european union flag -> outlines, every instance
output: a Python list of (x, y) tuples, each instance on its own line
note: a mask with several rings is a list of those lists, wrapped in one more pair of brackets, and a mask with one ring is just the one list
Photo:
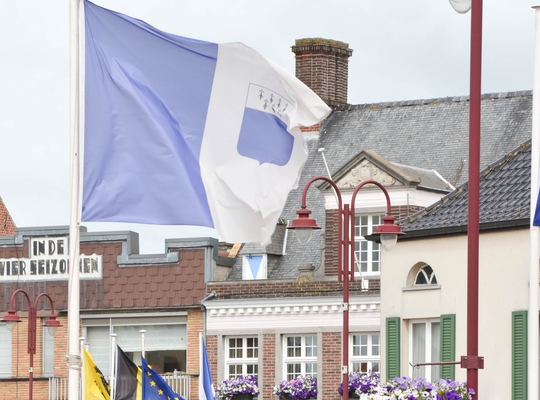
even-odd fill
[(152, 368), (143, 357), (142, 360), (143, 373), (142, 388), (143, 393), (142, 398), (146, 400), (184, 400), (184, 398), (178, 394), (174, 392), (161, 376), (154, 370)]

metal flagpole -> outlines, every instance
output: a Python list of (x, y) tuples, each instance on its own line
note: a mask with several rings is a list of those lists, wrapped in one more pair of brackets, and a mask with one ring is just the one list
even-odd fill
[(539, 374), (539, 342), (540, 338), (539, 329), (539, 309), (538, 305), (539, 297), (539, 291), (540, 227), (532, 225), (536, 208), (539, 190), (540, 144), (540, 98), (538, 97), (540, 90), (540, 7), (533, 7), (535, 11), (535, 40), (534, 63), (533, 91), (532, 124), (531, 165), (531, 190), (530, 213), (531, 220), (530, 229), (530, 256), (529, 289), (528, 334), (528, 398), (533, 399), (539, 399), (539, 393), (538, 378)]
[(116, 384), (117, 362), (117, 357), (116, 338), (117, 334), (113, 333), (111, 335), (111, 350), (110, 373), (110, 378), (109, 382), (110, 386), (110, 399), (115, 399), (116, 391)]
[(71, 152), (71, 196), (69, 256), (68, 322), (68, 353), (67, 358), (69, 371), (68, 380), (68, 400), (79, 400), (79, 382), (81, 363), (79, 344), (79, 309), (80, 293), (79, 270), (78, 266), (80, 234), (79, 227), (79, 212), (80, 208), (79, 199), (79, 131), (80, 125), (79, 112), (79, 15), (80, 0), (70, 0), (70, 116)]
[[(145, 336), (146, 330), (142, 329), (139, 331), (141, 334), (141, 355), (143, 359), (145, 356)], [(141, 361), (141, 366), (142, 364), (142, 359)]]
[[(83, 359), (83, 368), (81, 368), (81, 383), (80, 398), (84, 400), (85, 400), (85, 397), (86, 391), (84, 390), (85, 386), (85, 376), (84, 361), (84, 357)], [(84, 336), (79, 338), (80, 346), (80, 351), (81, 355), (82, 355), (85, 348), (85, 340)]]

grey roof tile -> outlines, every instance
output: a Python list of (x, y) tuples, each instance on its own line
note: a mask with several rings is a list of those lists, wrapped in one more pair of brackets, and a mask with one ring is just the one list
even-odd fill
[[(436, 171), (454, 186), (459, 186), (467, 180), (469, 102), (467, 96), (369, 104), (338, 106), (323, 124), (318, 138), (308, 140), (309, 157), (303, 170), (298, 189), (292, 190), (282, 213), (283, 218), (290, 221), (296, 217), (296, 210), (300, 208), (302, 190), (307, 181), (316, 175), (327, 175), (323, 161), (318, 149), (324, 146), (326, 159), (332, 175), (362, 150), (372, 150), (391, 162)], [(486, 94), (482, 96), (482, 119), (481, 166), (484, 168), (508, 152), (531, 138), (532, 91), (517, 91), (515, 92)], [(279, 259), (272, 271), (273, 277), (294, 278), (298, 276), (298, 264), (313, 264), (317, 269), (321, 264), (321, 258), (324, 245), (324, 233), (321, 229), (315, 234), (308, 246), (300, 245), (293, 234), (288, 235), (285, 255)], [(307, 204), (320, 226), (324, 226), (325, 209), (322, 194), (313, 186), (307, 194)], [(237, 271), (232, 271), (228, 279), (239, 279)], [(466, 210), (466, 205), (456, 203), (456, 209)], [(232, 269), (242, 268), (238, 261)], [(247, 243), (239, 254), (248, 248)]]
[[(501, 158), (481, 172), (480, 185), (480, 223), (481, 229), (491, 229), (497, 227), (519, 226), (528, 225), (530, 216), (530, 179), (531, 157), (531, 142), (528, 141)], [(433, 205), (401, 221), (402, 229), (410, 237), (414, 237), (447, 232), (466, 231), (468, 220), (468, 183), (465, 183)]]

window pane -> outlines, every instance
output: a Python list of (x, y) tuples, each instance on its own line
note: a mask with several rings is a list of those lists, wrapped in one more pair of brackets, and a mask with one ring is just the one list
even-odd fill
[(246, 370), (246, 375), (258, 376), (258, 364), (248, 364)]
[(287, 356), (290, 357), (301, 357), (301, 337), (288, 337), (287, 340)]
[(380, 336), (378, 335), (372, 335), (372, 352), (371, 354), (375, 356), (375, 355), (378, 356), (380, 355)]
[(360, 355), (363, 356), (367, 356), (368, 354), (368, 336), (366, 335), (361, 335), (360, 338)]
[(43, 343), (42, 360), (42, 376), (54, 376), (54, 336), (50, 335), (47, 328), (43, 325), (42, 332)]
[(140, 351), (141, 347), (141, 336), (140, 329), (146, 330), (145, 337), (145, 349), (150, 351), (165, 350), (187, 350), (187, 345), (186, 324), (172, 324), (168, 325), (142, 325), (114, 326), (113, 330), (117, 335), (117, 343), (125, 352)]
[(12, 368), (12, 332), (7, 329), (6, 324), (0, 324), (0, 347), (2, 350), (0, 353), (0, 376), (5, 377), (11, 377), (12, 373), (11, 366)]
[(287, 364), (286, 368), (287, 374), (287, 375), (286, 379), (289, 380), (293, 379), (300, 375), (301, 375), (301, 364)]
[(317, 375), (317, 364), (315, 363), (306, 363), (306, 368), (305, 375), (310, 375), (314, 377), (318, 376)]
[(241, 365), (231, 364), (228, 368), (228, 372), (229, 378), (233, 378), (242, 374), (242, 367)]
[(307, 336), (306, 339), (306, 357), (316, 357), (317, 355), (317, 340), (316, 336)]
[[(412, 359), (413, 365), (420, 363), (426, 362), (426, 323), (413, 323), (413, 350)], [(421, 365), (421, 367), (413, 369), (413, 378), (421, 377), (419, 376), (425, 377), (425, 367)]]
[(96, 326), (94, 327), (87, 327), (87, 340), (89, 347), (89, 351), (93, 359), (97, 366), (106, 377), (110, 375), (110, 326)]
[[(156, 351), (145, 351), (145, 358), (150, 365), (159, 373), (174, 373), (175, 370), (178, 371), (186, 372), (186, 350), (172, 350), (164, 351), (160, 350)], [(131, 359), (138, 365), (141, 365), (140, 353), (135, 354), (125, 353), (130, 355)]]
[[(440, 361), (440, 322), (433, 322), (431, 325), (431, 361), (434, 362)], [(440, 366), (436, 365), (431, 367), (431, 380), (433, 381), (440, 378)]]
[(250, 358), (258, 358), (258, 338), (248, 338), (246, 339), (247, 347), (247, 357)]

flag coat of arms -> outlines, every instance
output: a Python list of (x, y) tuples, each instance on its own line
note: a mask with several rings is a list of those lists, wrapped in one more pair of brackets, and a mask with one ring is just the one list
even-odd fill
[(163, 32), (141, 21), (85, 1), (85, 118), (82, 208), (82, 220), (204, 226), (214, 228), (223, 240), (231, 242), (269, 242), (290, 190), (296, 188), (308, 151), (299, 126), (311, 126), (323, 120), (331, 111), (320, 98), (294, 76), (242, 43), (217, 44), (183, 37)]

